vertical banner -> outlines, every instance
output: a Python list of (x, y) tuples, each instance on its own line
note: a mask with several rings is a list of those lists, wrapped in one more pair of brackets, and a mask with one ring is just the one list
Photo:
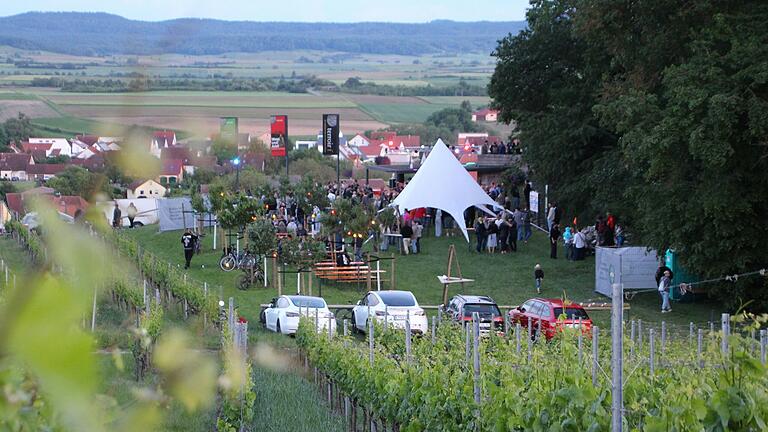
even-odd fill
[(539, 196), (538, 192), (534, 191), (530, 191), (530, 211), (534, 213), (538, 213), (539, 211)]
[(220, 136), (224, 139), (233, 142), (237, 142), (239, 130), (238, 125), (238, 117), (221, 117), (220, 120)]
[(286, 142), (288, 135), (288, 121), (286, 115), (275, 115), (271, 117), (271, 152), (272, 156), (286, 156)]
[(339, 151), (339, 114), (323, 114), (323, 155), (338, 155)]

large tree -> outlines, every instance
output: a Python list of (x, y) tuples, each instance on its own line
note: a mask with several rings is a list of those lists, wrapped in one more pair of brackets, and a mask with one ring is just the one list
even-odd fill
[[(763, 244), (768, 207), (768, 86), (768, 5), (760, 1), (730, 1), (710, 0), (677, 4), (656, 0), (621, 1), (605, 0), (534, 0), (528, 15), (529, 29), (501, 41), (495, 53), (499, 62), (488, 89), (504, 121), (519, 121), (526, 158), (536, 180), (550, 184), (555, 197), (579, 213), (619, 210), (620, 218), (630, 224), (635, 242), (660, 249), (675, 248), (687, 269), (706, 278), (763, 267), (768, 263), (768, 249)], [(734, 306), (747, 297), (760, 300), (766, 297), (763, 278), (716, 286), (714, 292)]]

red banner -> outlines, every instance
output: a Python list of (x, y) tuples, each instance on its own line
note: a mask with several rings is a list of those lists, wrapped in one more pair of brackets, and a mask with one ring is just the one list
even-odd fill
[(288, 121), (286, 115), (275, 115), (271, 117), (271, 140), (270, 147), (272, 156), (286, 156), (286, 142), (288, 135)]

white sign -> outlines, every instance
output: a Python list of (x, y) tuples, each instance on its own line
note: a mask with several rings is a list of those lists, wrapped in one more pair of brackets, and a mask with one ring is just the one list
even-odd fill
[(530, 191), (530, 211), (534, 213), (538, 213), (539, 205), (539, 197), (538, 192), (534, 191)]

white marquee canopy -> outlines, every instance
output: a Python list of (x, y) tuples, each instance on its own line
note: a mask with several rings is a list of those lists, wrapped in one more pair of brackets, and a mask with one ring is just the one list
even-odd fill
[(482, 210), (492, 214), (487, 208), (501, 208), (480, 186), (445, 145), (442, 140), (438, 139), (425, 161), (404, 189), (390, 205), (398, 208), (400, 212), (422, 207), (430, 207), (439, 209), (450, 214), (454, 219), (468, 241), (469, 239), (464, 218), (464, 211), (471, 206), (475, 206)]

